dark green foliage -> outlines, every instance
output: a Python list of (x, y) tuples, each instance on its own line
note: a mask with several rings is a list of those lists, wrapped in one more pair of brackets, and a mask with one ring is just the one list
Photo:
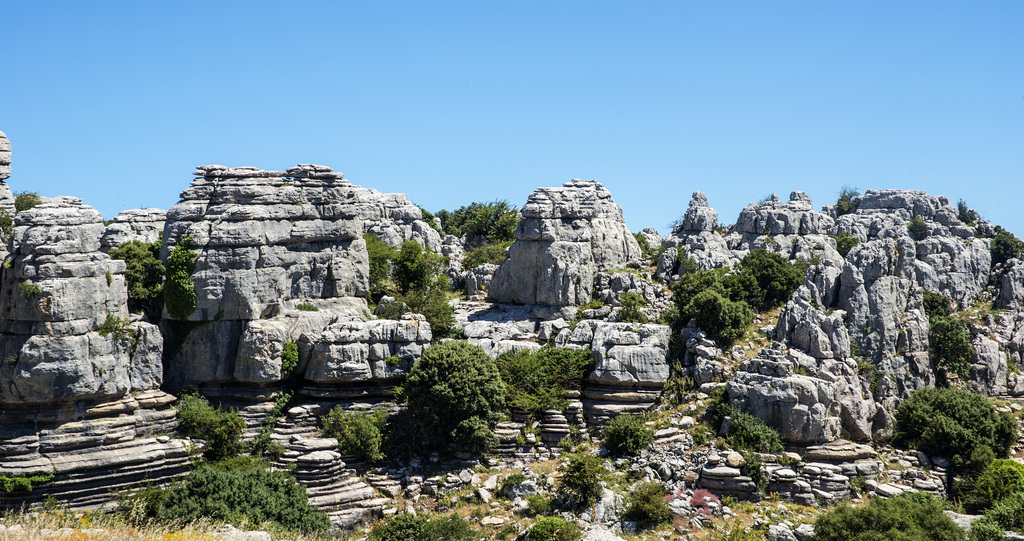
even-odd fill
[(294, 307), (298, 311), (312, 312), (316, 312), (320, 311), (318, 307), (310, 303), (300, 303)]
[(283, 346), (282, 357), (282, 366), (281, 371), (283, 376), (286, 376), (292, 373), (298, 365), (299, 357), (297, 343), (286, 341)]
[(717, 274), (712, 271), (702, 271), (697, 271), (682, 273), (680, 275), (680, 279), (673, 288), (674, 299), (676, 303), (681, 309), (686, 306), (693, 297), (706, 290), (714, 290), (721, 294), (725, 295), (725, 290), (720, 282)]
[(637, 415), (620, 414), (609, 422), (604, 429), (605, 446), (608, 450), (617, 455), (627, 455), (636, 456), (654, 440), (654, 432), (645, 425), (645, 417)]
[(799, 287), (803, 274), (780, 255), (768, 252), (763, 249), (750, 250), (740, 263), (740, 273), (752, 275), (757, 286), (756, 292), (745, 300), (756, 310), (763, 311), (773, 308), (788, 301), (795, 290)]
[(965, 380), (969, 378), (971, 362), (975, 355), (975, 351), (971, 343), (969, 334), (964, 324), (957, 318), (950, 316), (935, 316), (930, 319), (930, 331), (929, 336), (932, 356), (938, 366), (945, 368), (958, 374), (960, 378)]
[(244, 420), (234, 411), (225, 411), (211, 406), (205, 398), (196, 394), (182, 394), (176, 406), (178, 410), (178, 432), (183, 436), (206, 440), (205, 458), (215, 461), (233, 457), (241, 453), (243, 447), (240, 438), (245, 426)]
[(425, 249), (416, 241), (405, 241), (400, 251), (396, 251), (372, 235), (366, 234), (364, 238), (367, 244), (370, 261), (370, 287), (372, 300), (378, 300), (385, 295), (395, 295), (396, 302), (378, 308), (377, 316), (384, 318), (399, 319), (407, 312), (422, 314), (430, 323), (433, 339), (461, 337), (461, 333), (455, 326), (454, 311), (448, 303), (447, 292), (450, 288), (448, 278), (442, 274), (442, 257)]
[(585, 453), (568, 455), (568, 460), (564, 461), (560, 469), (561, 475), (557, 483), (557, 488), (569, 504), (578, 508), (587, 508), (599, 499), (601, 492), (601, 487), (600, 483), (606, 471), (598, 457)]
[(382, 452), (383, 431), (387, 422), (387, 414), (381, 410), (370, 412), (362, 411), (348, 412), (339, 404), (322, 418), (323, 425), (322, 432), (323, 436), (339, 439), (338, 449), (342, 454), (357, 456), (360, 460), (373, 463), (381, 460), (384, 456)]
[(194, 285), (191, 276), (195, 268), (195, 255), (190, 236), (181, 239), (168, 257), (167, 266), (167, 278), (163, 288), (164, 301), (168, 314), (174, 319), (186, 319), (195, 312), (197, 299)]
[(21, 191), (13, 194), (15, 197), (15, 208), (16, 212), (20, 212), (28, 210), (43, 203), (41, 198), (36, 192)]
[(1014, 493), (1024, 492), (1024, 465), (1012, 459), (997, 459), (992, 461), (984, 471), (976, 478), (967, 481), (960, 489), (963, 506), (968, 513), (978, 514), (990, 508), (995, 504)]
[(158, 316), (162, 305), (162, 297), (165, 274), (165, 267), (159, 259), (160, 243), (143, 243), (139, 241), (131, 241), (109, 251), (110, 258), (124, 260), (126, 264), (125, 278), (128, 295), (128, 307), (130, 311), (135, 312), (144, 311), (152, 317)]
[(582, 538), (583, 533), (579, 526), (574, 522), (569, 522), (559, 517), (546, 517), (539, 520), (533, 524), (528, 533), (526, 539), (529, 541), (578, 541)]
[(855, 211), (859, 204), (859, 200), (855, 200), (855, 198), (862, 194), (855, 188), (844, 185), (836, 202), (836, 212), (839, 216), (851, 213)]
[(516, 487), (527, 481), (527, 477), (521, 473), (512, 473), (503, 479), (500, 486), (499, 491), (500, 494), (506, 494), (515, 487)]
[(924, 220), (920, 217), (915, 215), (910, 220), (907, 225), (907, 230), (912, 238), (919, 241), (924, 239), (927, 235), (928, 231), (928, 227)]
[(397, 255), (393, 260), (392, 276), (394, 277), (398, 291), (402, 294), (406, 294), (413, 290), (421, 290), (430, 286), (441, 271), (442, 257), (424, 248), (418, 241), (410, 240), (403, 243)]
[(297, 484), (288, 473), (250, 467), (203, 465), (188, 475), (184, 482), (170, 488), (157, 507), (156, 518), (162, 522), (179, 521), (187, 523), (203, 519), (238, 524), (245, 521), (256, 524), (267, 522), (274, 523), (290, 530), (307, 533), (326, 530), (331, 524), (324, 513), (309, 505), (305, 488)]
[(926, 493), (905, 493), (888, 499), (876, 498), (871, 500), (868, 505), (857, 508), (843, 504), (820, 516), (814, 526), (815, 541), (959, 541), (965, 539), (965, 532), (944, 514), (942, 501)]
[(369, 538), (374, 541), (475, 541), (477, 536), (467, 522), (456, 514), (445, 517), (428, 518), (424, 515), (400, 514), (373, 528), (370, 533)]
[(280, 394), (274, 399), (274, 406), (265, 418), (259, 432), (252, 442), (250, 448), (250, 452), (253, 457), (275, 460), (279, 459), (286, 451), (283, 445), (271, 439), (274, 429), (286, 410), (292, 402), (294, 394), (291, 390)]
[(673, 515), (665, 499), (668, 492), (662, 484), (657, 482), (644, 482), (637, 486), (626, 499), (626, 510), (623, 516), (624, 519), (634, 521), (640, 530), (646, 530), (655, 528), (671, 520)]
[[(743, 452), (742, 455), (746, 463), (742, 468), (742, 472), (750, 478), (757, 488), (758, 492), (764, 492), (769, 483), (769, 476), (760, 455), (755, 452)], [(780, 447), (778, 451), (782, 450)]]
[(411, 370), (402, 391), (401, 397), (408, 405), (408, 410), (420, 429), (426, 449), (474, 453), (485, 452), (497, 443), (491, 430), (497, 414), (504, 406), (505, 386), (501, 379), (496, 363), (479, 347), (463, 341), (451, 341), (430, 346)]
[(957, 205), (958, 215), (958, 219), (966, 225), (973, 226), (975, 222), (974, 216), (967, 204), (963, 199), (959, 199)]
[(97, 330), (100, 335), (106, 337), (112, 337), (117, 340), (128, 340), (132, 338), (130, 327), (130, 320), (121, 318), (109, 312), (104, 322)]
[(438, 276), (433, 284), (427, 289), (412, 290), (407, 295), (399, 295), (396, 301), (378, 310), (377, 316), (388, 319), (399, 319), (406, 313), (412, 312), (423, 315), (431, 326), (432, 337), (435, 341), (444, 338), (462, 338), (461, 330), (456, 327), (453, 310), (449, 304), (445, 292), (448, 288), (448, 279), (444, 276)]
[(991, 241), (990, 247), (993, 265), (1003, 263), (1011, 259), (1019, 257), (1024, 249), (1024, 242), (1017, 238), (1012, 234), (997, 225), (995, 237)]
[(392, 290), (391, 277), (391, 261), (398, 256), (398, 251), (372, 234), (366, 232), (363, 237), (366, 243), (369, 262), (369, 278), (370, 296), (375, 302)]
[(845, 258), (851, 250), (859, 244), (859, 238), (848, 233), (844, 232), (839, 234), (830, 236), (836, 241), (836, 248), (840, 255)]
[(1007, 457), (1010, 447), (1016, 440), (1016, 424), (1011, 413), (998, 413), (989, 399), (969, 391), (951, 388), (924, 388), (917, 391), (897, 407), (896, 418), (901, 435), (917, 448), (930, 456), (939, 456), (949, 459), (954, 473), (979, 472), (988, 465), (985, 461), (986, 447), (989, 456)]
[(730, 444), (738, 449), (767, 453), (777, 453), (783, 451), (784, 447), (777, 431), (764, 423), (760, 418), (733, 410), (731, 416), (727, 438)]
[(1019, 491), (1010, 494), (998, 502), (980, 519), (971, 524), (971, 539), (975, 541), (1002, 541), (1004, 537), (1004, 532), (1008, 530), (1020, 533), (1024, 530), (1024, 492)]
[(640, 309), (646, 306), (647, 302), (639, 293), (628, 292), (621, 295), (620, 300), (620, 306), (617, 319), (621, 322), (637, 323), (644, 324), (648, 322), (648, 318)]
[(7, 244), (13, 236), (13, 216), (6, 210), (0, 208), (0, 243)]
[(653, 255), (653, 251), (648, 240), (646, 236), (640, 233), (633, 233), (634, 238), (637, 242), (641, 250), (642, 256), (645, 261), (650, 261), (651, 256)]
[(937, 316), (943, 317), (951, 314), (952, 301), (949, 297), (937, 292), (925, 290), (923, 294), (923, 303), (926, 314), (930, 319)]
[(722, 297), (715, 289), (708, 289), (693, 297), (687, 305), (680, 312), (687, 320), (692, 319), (696, 321), (697, 326), (706, 332), (710, 338), (726, 349), (742, 337), (745, 327), (753, 322), (753, 313), (745, 302), (734, 302)]
[(426, 223), (433, 229), (444, 235), (443, 231), (434, 214), (421, 207), (418, 204), (417, 207), (421, 210), (422, 216), (421, 220)]
[(29, 475), (9, 476), (0, 476), (0, 492), (8, 493), (13, 492), (26, 492), (31, 491), (34, 487), (51, 482), (54, 476), (53, 472), (44, 472), (40, 473), (34, 473)]
[(436, 214), (445, 233), (460, 237), (472, 238), (477, 237), (485, 237), (490, 243), (511, 242), (514, 238), (514, 234), (520, 213), (506, 201), (500, 200), (487, 203), (475, 202), (454, 211), (442, 210)]
[(505, 261), (507, 248), (511, 245), (511, 241), (504, 241), (497, 243), (489, 243), (466, 251), (463, 257), (462, 263), (464, 269), (468, 270), (487, 263), (499, 265)]
[(581, 389), (587, 375), (594, 365), (590, 349), (578, 350), (563, 348), (544, 347), (535, 351), (523, 349), (506, 351), (497, 357), (497, 366), (506, 390), (506, 404), (525, 409), (535, 416), (550, 408), (562, 409), (566, 407), (565, 391)]

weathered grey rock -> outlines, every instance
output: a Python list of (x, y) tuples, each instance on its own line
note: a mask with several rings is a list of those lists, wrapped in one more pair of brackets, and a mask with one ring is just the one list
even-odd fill
[(1024, 263), (1019, 259), (1011, 259), (1005, 265), (1003, 274), (999, 276), (998, 287), (998, 296), (995, 301), (996, 306), (1002, 308), (1011, 309), (1020, 312), (1024, 312)]
[(465, 274), (465, 290), (466, 294), (471, 296), (481, 293), (486, 293), (489, 287), (494, 275), (498, 268), (498, 265), (485, 263), (467, 271)]
[(539, 188), (533, 192), (521, 210), (521, 219), (515, 232), (516, 240), (509, 249), (508, 257), (494, 275), (489, 297), (499, 302), (534, 305), (575, 306), (587, 303), (596, 272), (638, 264), (641, 256), (638, 244), (626, 226), (621, 209), (612, 199), (610, 192), (597, 182), (574, 179), (558, 188)]
[(698, 269), (705, 270), (730, 266), (739, 261), (738, 257), (729, 247), (724, 237), (716, 231), (718, 223), (718, 212), (708, 206), (707, 198), (702, 192), (694, 192), (682, 223), (674, 228), (672, 234), (664, 239), (662, 244), (666, 249), (659, 258), (657, 272), (658, 279), (671, 283), (673, 275), (679, 272), (679, 261), (686, 259), (692, 260)]
[(152, 243), (160, 240), (164, 228), (167, 211), (155, 208), (135, 209), (122, 211), (112, 219), (110, 224), (106, 228), (100, 239), (102, 250), (106, 252), (130, 241), (139, 241), (145, 243)]
[(811, 198), (802, 191), (795, 191), (790, 194), (789, 201), (783, 204), (774, 193), (768, 200), (758, 204), (751, 203), (741, 211), (735, 229), (741, 234), (764, 235), (807, 235), (828, 233), (834, 224), (833, 219), (825, 214), (814, 211)]
[(556, 339), (560, 345), (575, 348), (590, 347), (597, 363), (588, 380), (594, 384), (633, 387), (661, 387), (668, 378), (669, 368), (666, 358), (671, 331), (668, 326), (654, 324), (612, 323), (584, 319), (571, 333), (561, 332)]
[(440, 233), (422, 220), (422, 210), (410, 201), (406, 194), (385, 194), (373, 189), (352, 185), (347, 197), (354, 207), (356, 214), (363, 222), (363, 231), (374, 235), (395, 248), (408, 240), (414, 240), (433, 252), (441, 252), (442, 240)]
[(10, 142), (4, 133), (0, 130), (0, 182), (10, 177), (11, 173), (11, 159), (12, 155)]
[(684, 232), (713, 232), (718, 225), (718, 213), (708, 205), (708, 200), (703, 192), (697, 191), (693, 193), (686, 212), (685, 212), (681, 230)]

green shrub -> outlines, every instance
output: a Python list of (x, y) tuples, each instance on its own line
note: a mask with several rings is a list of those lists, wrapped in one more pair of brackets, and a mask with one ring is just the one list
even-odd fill
[(959, 541), (965, 539), (965, 532), (944, 514), (942, 501), (926, 493), (907, 493), (885, 499), (874, 498), (865, 506), (856, 508), (846, 504), (840, 505), (820, 516), (814, 525), (815, 541), (881, 541), (886, 540), (909, 541)]
[(508, 493), (509, 491), (527, 481), (527, 477), (521, 473), (512, 473), (503, 479), (499, 488), (499, 493), (504, 494)]
[(478, 537), (467, 522), (456, 514), (445, 517), (429, 518), (423, 515), (400, 514), (375, 527), (371, 530), (369, 538), (374, 541), (475, 541)]
[(51, 482), (54, 476), (53, 472), (41, 472), (27, 475), (13, 476), (0, 476), (0, 492), (6, 493), (15, 492), (27, 492), (38, 486)]
[(1005, 539), (1004, 532), (1008, 530), (1020, 533), (1024, 530), (1024, 492), (1014, 492), (997, 502), (982, 518), (975, 521), (971, 524), (971, 539), (975, 541), (1001, 541)]
[(125, 261), (126, 267), (125, 275), (128, 297), (128, 307), (130, 311), (137, 312), (144, 311), (155, 319), (159, 316), (162, 300), (163, 290), (166, 271), (164, 265), (159, 259), (160, 243), (145, 243), (138, 241), (130, 241), (110, 250), (109, 254), (112, 259), (119, 259)]
[(600, 483), (606, 472), (601, 460), (597, 457), (586, 453), (570, 454), (560, 467), (561, 475), (557, 483), (557, 488), (569, 504), (578, 508), (585, 508), (595, 503), (600, 498), (602, 488)]
[(724, 348), (728, 348), (743, 336), (746, 326), (753, 322), (753, 313), (745, 302), (734, 302), (725, 298), (714, 289), (708, 289), (694, 296), (680, 313), (688, 320), (693, 318), (699, 328), (705, 331), (710, 338)]
[(28, 281), (20, 281), (17, 287), (20, 295), (27, 299), (32, 299), (38, 297), (42, 292), (41, 288), (35, 283)]
[(621, 322), (626, 322), (644, 324), (648, 323), (648, 318), (640, 309), (646, 306), (647, 302), (639, 293), (630, 292), (620, 295), (620, 306), (617, 319)]
[(563, 348), (544, 347), (538, 350), (510, 350), (499, 355), (496, 363), (506, 390), (505, 404), (525, 409), (536, 417), (549, 408), (562, 409), (568, 405), (564, 393), (569, 390), (580, 390), (594, 364), (590, 349), (578, 350)]
[(282, 369), (281, 367), (282, 376), (286, 376), (292, 373), (297, 368), (299, 360), (297, 343), (286, 341), (283, 346), (282, 357)]
[(731, 414), (727, 439), (732, 446), (741, 449), (765, 453), (778, 453), (783, 451), (784, 447), (778, 432), (764, 423), (760, 418), (733, 410)]
[(528, 504), (530, 513), (535, 516), (545, 516), (551, 514), (555, 508), (551, 497), (539, 494), (533, 494), (526, 497), (527, 504)]
[(951, 315), (952, 300), (948, 297), (935, 291), (925, 290), (923, 293), (923, 303), (926, 314), (930, 319), (940, 315), (942, 317)]
[(453, 309), (448, 303), (447, 293), (450, 288), (448, 278), (442, 274), (442, 257), (425, 249), (417, 241), (405, 241), (400, 252), (394, 250), (372, 235), (365, 235), (370, 256), (371, 298), (378, 300), (386, 294), (396, 296), (396, 302), (378, 307), (377, 315), (382, 318), (399, 319), (406, 313), (411, 312), (423, 315), (430, 325), (434, 340), (461, 337), (461, 332), (456, 326)]
[(36, 192), (21, 191), (13, 194), (15, 197), (15, 208), (16, 212), (20, 212), (28, 210), (42, 203), (42, 199)]
[(623, 516), (624, 519), (636, 522), (637, 526), (641, 531), (655, 528), (671, 520), (673, 514), (667, 503), (665, 498), (668, 492), (660, 482), (645, 482), (638, 485), (629, 495), (626, 499), (626, 510)]
[(763, 493), (769, 484), (769, 476), (760, 455), (755, 452), (744, 452), (740, 454), (744, 457), (745, 464), (742, 469), (742, 472), (749, 477), (756, 487), (758, 492)]
[(859, 238), (846, 232), (843, 232), (837, 235), (829, 235), (835, 240), (838, 253), (845, 258), (851, 250), (859, 244)]
[(851, 213), (855, 211), (859, 205), (859, 200), (854, 199), (861, 195), (856, 188), (844, 186), (841, 191), (836, 204), (836, 212), (839, 216)]
[(467, 250), (464, 255), (462, 261), (464, 269), (468, 270), (487, 263), (499, 265), (505, 261), (507, 248), (511, 245), (511, 241), (505, 241), (496, 243), (488, 243), (478, 247)]
[(930, 319), (930, 331), (929, 336), (932, 356), (937, 366), (945, 368), (958, 374), (961, 379), (965, 380), (969, 379), (971, 363), (975, 356), (975, 351), (971, 343), (969, 334), (964, 324), (957, 318), (950, 316), (935, 316)]
[(762, 249), (753, 249), (740, 262), (740, 273), (752, 275), (756, 287), (746, 300), (756, 310), (765, 311), (787, 302), (799, 286), (803, 278), (803, 273), (781, 256)]
[(423, 289), (431, 285), (435, 278), (440, 273), (442, 261), (440, 256), (426, 249), (417, 241), (411, 240), (403, 242), (397, 256), (392, 260), (393, 265), (392, 274), (400, 293), (406, 294), (415, 289)]
[(920, 217), (915, 215), (910, 220), (907, 225), (907, 230), (912, 238), (919, 241), (924, 239), (927, 235), (928, 231), (928, 227), (924, 220)]
[(187, 319), (195, 312), (197, 296), (191, 276), (195, 269), (195, 254), (190, 237), (186, 236), (181, 239), (168, 257), (167, 268), (167, 278), (163, 288), (164, 300), (168, 314), (174, 319)]
[(963, 505), (966, 511), (972, 514), (977, 514), (985, 510), (1014, 493), (1019, 492), (1024, 492), (1024, 465), (1012, 459), (996, 459), (976, 478), (966, 482), (960, 491)]
[(305, 488), (300, 486), (287, 472), (248, 467), (203, 465), (188, 475), (184, 482), (171, 487), (157, 507), (156, 518), (164, 522), (178, 521), (189, 523), (202, 519), (241, 525), (244, 521), (252, 524), (273, 523), (294, 531), (309, 533), (324, 531), (331, 525), (325, 513), (309, 505)]
[(1003, 263), (1011, 259), (1019, 257), (1024, 249), (1024, 243), (1009, 232), (997, 226), (995, 236), (991, 242), (990, 247), (993, 265)]
[(505, 387), (501, 379), (495, 362), (479, 347), (463, 341), (451, 341), (433, 345), (425, 350), (419, 361), (414, 364), (402, 389), (401, 397), (408, 405), (409, 412), (419, 426), (427, 449), (477, 453), (486, 451), (497, 443), (491, 429), (498, 413), (504, 406)]
[(605, 446), (608, 450), (617, 455), (629, 455), (634, 456), (639, 455), (641, 451), (654, 441), (654, 432), (645, 425), (645, 419), (642, 415), (620, 414), (609, 422), (604, 429)]
[(259, 432), (250, 445), (250, 452), (253, 457), (275, 460), (279, 459), (286, 451), (282, 444), (270, 439), (278, 422), (284, 415), (284, 413), (291, 403), (294, 395), (293, 391), (287, 391), (278, 395), (274, 401), (274, 406), (265, 418)]
[(575, 522), (569, 522), (559, 517), (546, 517), (539, 520), (532, 525), (526, 537), (527, 541), (578, 541), (583, 537), (583, 532)]
[(339, 443), (338, 449), (342, 454), (355, 456), (364, 461), (372, 463), (381, 460), (384, 456), (382, 452), (383, 431), (387, 421), (387, 413), (381, 410), (370, 412), (363, 411), (351, 412), (345, 410), (342, 406), (338, 404), (322, 419), (323, 427), (321, 433), (326, 437), (336, 438)]
[(394, 288), (391, 282), (391, 272), (392, 260), (398, 256), (398, 251), (372, 234), (366, 232), (363, 237), (367, 247), (369, 266), (369, 286), (371, 299), (376, 302)]
[(958, 215), (958, 219), (966, 225), (973, 226), (975, 221), (973, 214), (970, 209), (967, 203), (963, 199), (959, 199), (957, 205)]
[(299, 311), (312, 312), (319, 312), (320, 310), (318, 307), (310, 303), (303, 302), (296, 305), (295, 309)]
[(131, 333), (130, 320), (121, 318), (109, 312), (104, 322), (97, 330), (100, 335), (106, 337), (112, 337), (117, 340), (128, 340), (133, 338)]
[(930, 456), (941, 456), (951, 461), (953, 473), (979, 472), (988, 465), (984, 458), (986, 454), (1006, 459), (1011, 445), (1016, 441), (1016, 424), (1011, 413), (998, 413), (990, 400), (983, 396), (965, 390), (949, 388), (923, 388), (901, 403), (896, 412), (896, 420), (903, 439)]
[(205, 458), (212, 461), (221, 460), (239, 455), (243, 448), (241, 436), (245, 428), (245, 423), (236, 411), (226, 411), (212, 407), (206, 399), (196, 394), (182, 394), (176, 406), (178, 413), (178, 432), (183, 436), (206, 440)]
[(11, 239), (13, 235), (13, 217), (6, 209), (0, 209), (0, 243), (6, 245)]
[(477, 237), (485, 237), (490, 243), (510, 242), (514, 240), (514, 233), (519, 217), (519, 212), (506, 201), (502, 200), (497, 200), (487, 203), (475, 202), (454, 211), (441, 210), (437, 216), (445, 233), (460, 237), (472, 238)]

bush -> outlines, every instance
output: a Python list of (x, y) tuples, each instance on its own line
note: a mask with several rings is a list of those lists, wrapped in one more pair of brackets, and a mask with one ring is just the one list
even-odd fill
[(378, 300), (385, 295), (396, 295), (396, 302), (378, 308), (377, 315), (382, 318), (399, 319), (407, 312), (422, 314), (430, 323), (433, 339), (461, 337), (461, 332), (456, 326), (453, 309), (448, 303), (447, 292), (450, 288), (449, 279), (441, 274), (442, 257), (425, 249), (416, 241), (407, 241), (403, 243), (401, 251), (394, 250), (372, 235), (364, 235), (370, 258), (371, 299)]
[(963, 199), (959, 199), (957, 205), (958, 219), (966, 225), (971, 226), (975, 225), (974, 213), (972, 213), (967, 203)]
[(920, 217), (915, 215), (910, 220), (907, 225), (907, 229), (911, 237), (915, 240), (921, 241), (928, 235), (928, 227), (924, 220)]
[(751, 275), (757, 286), (747, 301), (752, 307), (760, 311), (765, 311), (787, 302), (799, 286), (803, 278), (803, 273), (781, 256), (762, 249), (753, 249), (740, 261), (740, 273)]
[(28, 210), (42, 203), (42, 198), (35, 192), (22, 191), (14, 193), (15, 197), (15, 211), (20, 212)]
[(925, 290), (923, 294), (923, 303), (926, 314), (930, 319), (939, 316), (947, 316), (951, 315), (952, 300), (948, 297), (935, 291)]
[(648, 318), (640, 309), (646, 306), (647, 302), (639, 293), (629, 292), (620, 295), (620, 307), (618, 313), (618, 320), (621, 322), (627, 322), (643, 324), (648, 323)]
[(427, 449), (477, 453), (486, 451), (497, 443), (491, 429), (497, 414), (504, 406), (505, 387), (501, 379), (495, 362), (479, 347), (463, 341), (451, 341), (430, 346), (411, 370), (401, 393), (411, 415), (421, 429)]
[(225, 411), (211, 406), (205, 398), (196, 394), (182, 394), (176, 406), (178, 413), (178, 432), (183, 436), (206, 440), (205, 458), (212, 461), (221, 460), (239, 455), (243, 448), (241, 436), (245, 428), (245, 423), (236, 411)]
[(644, 482), (637, 486), (626, 499), (626, 510), (623, 516), (624, 519), (636, 522), (638, 528), (642, 530), (652, 529), (671, 520), (673, 514), (667, 503), (665, 498), (668, 492), (660, 482)]
[(421, 290), (431, 285), (440, 272), (442, 260), (440, 256), (424, 248), (418, 241), (410, 240), (403, 243), (397, 255), (393, 260), (393, 266), (392, 275), (395, 279), (398, 290), (401, 294), (406, 294), (415, 289)]
[(282, 376), (286, 376), (292, 373), (297, 368), (299, 360), (297, 343), (286, 341), (283, 346), (282, 357), (282, 366), (281, 368)]
[(699, 328), (705, 331), (710, 338), (724, 348), (728, 348), (743, 336), (745, 327), (753, 322), (753, 313), (745, 302), (734, 302), (726, 299), (714, 289), (707, 289), (693, 297), (687, 305), (681, 310), (681, 314), (688, 320), (693, 318)]
[(390, 282), (391, 276), (391, 261), (398, 256), (398, 251), (372, 234), (366, 232), (363, 237), (366, 244), (369, 262), (369, 280), (370, 296), (373, 301), (376, 302), (394, 288)]
[(958, 374), (960, 378), (965, 380), (969, 379), (971, 362), (975, 356), (975, 351), (971, 343), (969, 334), (964, 324), (957, 318), (950, 316), (938, 316), (930, 318), (930, 331), (929, 336), (932, 356), (937, 366), (945, 368)]
[(1011, 446), (1016, 440), (1016, 423), (1011, 413), (998, 413), (989, 399), (966, 390), (947, 388), (924, 388), (917, 391), (897, 407), (896, 418), (902, 438), (929, 456), (941, 456), (951, 461), (953, 473), (979, 472), (988, 465), (984, 458), (986, 450), (1000, 458), (1006, 458)]
[(11, 239), (13, 235), (13, 217), (6, 209), (0, 209), (0, 243), (6, 245)]
[(477, 536), (466, 521), (455, 514), (445, 517), (428, 518), (424, 515), (400, 514), (377, 526), (371, 530), (369, 538), (375, 541), (475, 541)]
[(100, 335), (106, 337), (112, 337), (116, 340), (128, 340), (132, 338), (130, 327), (130, 320), (121, 318), (109, 312), (104, 322), (97, 330)]
[(41, 288), (35, 283), (28, 281), (22, 281), (18, 283), (17, 288), (20, 295), (27, 299), (32, 299), (37, 297), (42, 294)]
[(507, 201), (497, 200), (488, 203), (475, 202), (454, 211), (441, 210), (436, 216), (440, 221), (444, 232), (459, 237), (484, 237), (492, 243), (510, 242), (514, 240), (514, 233), (520, 214)]
[(1005, 539), (1004, 532), (1008, 530), (1018, 532), (1024, 531), (1024, 492), (1016, 492), (1009, 495), (998, 502), (980, 519), (971, 524), (971, 539), (977, 541), (1001, 541)]
[(969, 481), (961, 488), (962, 502), (966, 511), (972, 514), (977, 514), (986, 510), (1014, 493), (1024, 492), (1024, 465), (1012, 459), (995, 459), (985, 470), (981, 475), (974, 479)]
[(384, 456), (381, 450), (383, 437), (382, 432), (386, 424), (387, 416), (385, 412), (380, 410), (369, 412), (362, 411), (356, 412), (348, 412), (339, 404), (322, 418), (323, 427), (321, 431), (324, 437), (336, 438), (339, 442), (338, 449), (342, 454), (357, 456), (360, 460), (372, 463), (381, 460)]
[(843, 232), (838, 235), (830, 235), (835, 240), (838, 253), (845, 258), (851, 250), (859, 244), (859, 238), (848, 233)]
[(764, 423), (760, 418), (733, 410), (731, 416), (727, 438), (730, 444), (738, 449), (748, 450), (765, 453), (778, 453), (783, 451), (784, 447), (778, 432)]
[(112, 259), (119, 259), (125, 261), (126, 267), (125, 275), (128, 297), (128, 307), (130, 311), (137, 312), (144, 311), (154, 319), (158, 318), (162, 304), (162, 298), (165, 275), (165, 268), (159, 259), (160, 243), (143, 243), (139, 241), (130, 241), (110, 250), (109, 254)]
[(859, 200), (854, 199), (862, 194), (854, 187), (844, 186), (841, 191), (836, 204), (836, 212), (839, 216), (851, 213), (855, 211), (859, 204)]
[(993, 265), (1003, 263), (1011, 259), (1019, 257), (1024, 249), (1024, 243), (1009, 232), (997, 226), (995, 236), (992, 240), (990, 246)]
[(636, 456), (650, 444), (654, 441), (654, 432), (645, 425), (645, 420), (643, 416), (626, 414), (620, 414), (609, 422), (604, 429), (605, 445), (609, 451), (617, 455), (627, 455)]
[(53, 472), (42, 472), (25, 475), (11, 476), (0, 476), (0, 492), (4, 493), (17, 492), (26, 492), (30, 491), (34, 488), (52, 481), (54, 476)]
[(301, 486), (286, 472), (247, 467), (219, 467), (212, 465), (203, 465), (188, 475), (184, 482), (170, 488), (157, 507), (156, 518), (165, 522), (177, 521), (192, 522), (202, 519), (239, 525), (244, 522), (255, 524), (271, 522), (293, 531), (312, 533), (326, 530), (330, 525), (327, 515), (309, 505), (305, 488)]
[(874, 498), (864, 507), (856, 508), (846, 504), (838, 506), (819, 517), (814, 526), (815, 541), (880, 541), (887, 540), (910, 541), (959, 541), (965, 539), (965, 532), (944, 514), (942, 501), (926, 493), (907, 493), (885, 499)]
[(597, 502), (601, 495), (601, 487), (600, 482), (606, 471), (598, 457), (585, 453), (568, 455), (568, 460), (564, 461), (560, 469), (561, 475), (557, 483), (557, 488), (569, 504), (578, 508), (585, 508)]
[(463, 269), (468, 270), (487, 263), (499, 265), (505, 261), (507, 248), (511, 245), (511, 241), (505, 241), (493, 244), (489, 243), (466, 251), (462, 259)]
[(569, 522), (559, 517), (546, 517), (539, 520), (532, 525), (526, 537), (527, 541), (578, 541), (583, 537), (583, 532), (575, 522)]
[(314, 312), (319, 312), (320, 310), (318, 307), (310, 303), (303, 302), (296, 305), (295, 308), (297, 311)]
[(500, 376), (505, 385), (506, 393), (505, 401), (507, 405), (522, 408), (537, 417), (549, 408), (564, 409), (568, 402), (565, 397), (566, 390), (580, 390), (594, 363), (589, 349), (579, 350), (564, 348), (544, 347), (533, 351), (524, 349), (507, 351), (499, 355), (496, 362)]
[(194, 285), (191, 276), (195, 269), (195, 254), (190, 237), (186, 236), (181, 239), (168, 257), (167, 268), (167, 278), (163, 289), (165, 305), (168, 313), (173, 319), (187, 319), (195, 312), (197, 299)]

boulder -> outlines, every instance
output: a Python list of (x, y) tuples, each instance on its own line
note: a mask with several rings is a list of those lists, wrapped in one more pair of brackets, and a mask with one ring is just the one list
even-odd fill
[(100, 239), (101, 249), (106, 252), (130, 241), (139, 241), (145, 243), (151, 243), (159, 241), (163, 233), (167, 211), (155, 208), (122, 210), (106, 227)]

